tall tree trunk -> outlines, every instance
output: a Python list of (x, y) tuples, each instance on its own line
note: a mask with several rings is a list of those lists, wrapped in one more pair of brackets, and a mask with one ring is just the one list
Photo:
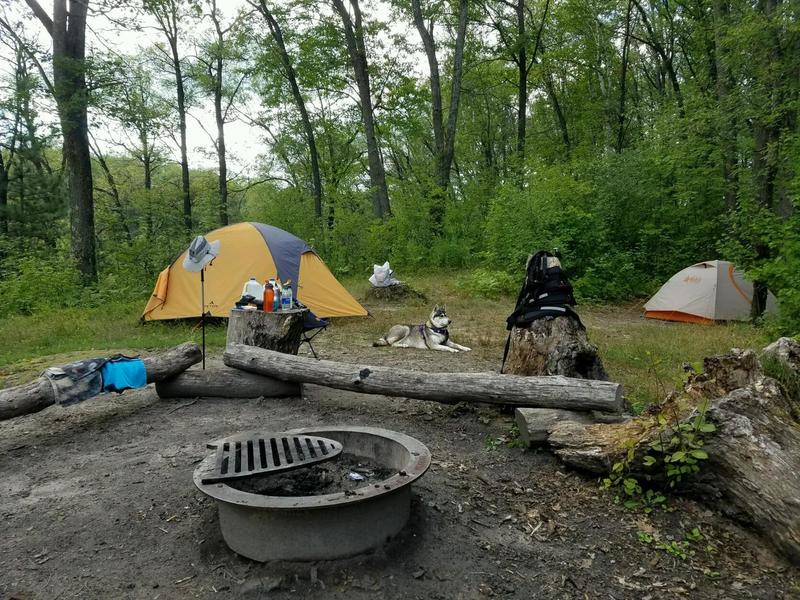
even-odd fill
[(649, 18), (640, 1), (641, 0), (631, 0), (636, 7), (641, 17), (648, 34), (648, 39), (644, 41), (650, 46), (659, 58), (661, 63), (661, 68), (666, 73), (674, 92), (680, 115), (683, 116), (685, 111), (682, 93), (674, 65), (672, 51), (668, 51), (659, 40)]
[[(522, 168), (524, 164), (526, 139), (528, 88), (528, 68), (527, 49), (524, 41), (526, 37), (525, 10), (525, 0), (518, 0), (515, 9), (517, 21), (517, 31), (519, 43), (519, 51), (517, 59), (518, 74), (517, 107), (517, 151), (520, 167), (520, 174), (522, 174)], [(521, 187), (524, 178), (520, 175), (519, 182)]]
[(218, 158), (219, 172), (218, 180), (219, 198), (219, 222), (221, 226), (227, 226), (229, 221), (228, 214), (228, 201), (227, 174), (226, 152), (224, 132), (224, 118), (222, 110), (222, 59), (218, 56), (216, 67), (216, 83), (214, 93), (214, 99), (215, 117), (217, 128), (217, 141), (216, 146)]
[(53, 40), (53, 83), (63, 140), (63, 152), (68, 181), (72, 252), (78, 266), (83, 284), (91, 284), (97, 280), (92, 172), (87, 119), (88, 95), (85, 76), (85, 31), (89, 0), (69, 0), (69, 9), (66, 0), (55, 0), (53, 4), (53, 19), (49, 17), (36, 0), (25, 0), (47, 30)]
[(559, 101), (555, 88), (555, 84), (553, 80), (552, 76), (549, 72), (545, 77), (545, 87), (549, 98), (553, 106), (563, 143), (568, 154), (571, 149), (571, 145), (566, 117)]
[(431, 103), (431, 111), (434, 137), (434, 146), (436, 183), (443, 191), (448, 189), (450, 182), (450, 175), (454, 154), (455, 137), (463, 71), (463, 55), (466, 35), (467, 15), (467, 0), (459, 0), (459, 19), (453, 57), (453, 78), (451, 84), (451, 92), (447, 123), (443, 121), (443, 107), (440, 74), (433, 29), (433, 21), (426, 25), (419, 0), (412, 0), (412, 10), (414, 22), (422, 40), (430, 71)]
[(192, 203), (190, 187), (188, 158), (186, 124), (185, 90), (180, 58), (178, 53), (177, 40), (177, 26), (173, 38), (168, 35), (171, 51), (176, 84), (176, 93), (181, 161), (181, 185), (182, 193), (184, 226), (187, 233), (191, 233), (193, 227), (192, 212)]
[(420, 0), (412, 0), (412, 8), (413, 20), (421, 38), (429, 66), (431, 95), (431, 112), (434, 140), (434, 146), (435, 172), (441, 186), (442, 162), (445, 144), (444, 135), (443, 112), (439, 66), (436, 51), (435, 41), (433, 35), (433, 23), (431, 22), (429, 30), (425, 22), (421, 9)]
[(7, 167), (0, 151), (0, 234), (8, 234), (9, 230), (8, 225), (8, 217), (7, 213), (8, 201), (8, 194), (9, 176), (10, 162)]
[(734, 84), (728, 64), (724, 41), (729, 23), (730, 5), (729, 0), (714, 0), (714, 50), (713, 65), (715, 72), (715, 88), (719, 110), (718, 125), (719, 142), (722, 161), (723, 187), (723, 196), (727, 210), (734, 210), (736, 206), (737, 188), (735, 171), (736, 163), (736, 120), (734, 107), (730, 105), (730, 92)]
[(451, 85), (451, 97), (448, 115), (447, 128), (445, 132), (445, 145), (440, 176), (440, 184), (444, 188), (449, 187), (451, 167), (454, 159), (454, 151), (463, 72), (463, 60), (467, 23), (467, 0), (459, 0), (459, 20), (453, 59), (453, 77)]
[(378, 145), (375, 130), (374, 110), (371, 98), (371, 93), (361, 11), (357, 0), (348, 0), (353, 10), (353, 20), (349, 15), (342, 0), (332, 0), (334, 8), (342, 20), (347, 47), (359, 93), (361, 113), (366, 137), (370, 180), (374, 215), (383, 218), (391, 214), (384, 166)]
[(300, 91), (293, 65), (286, 48), (281, 27), (267, 6), (265, 0), (260, 0), (260, 11), (267, 21), (270, 32), (278, 48), (280, 59), (291, 88), (293, 98), (300, 114), (301, 120), (309, 150), (311, 168), (313, 199), (314, 197), (315, 214), (318, 218), (322, 216), (322, 190), (318, 154), (314, 130), (309, 117), (304, 99)]
[(620, 86), (620, 92), (617, 118), (618, 122), (618, 129), (615, 149), (618, 154), (622, 152), (624, 141), (627, 81), (628, 58), (629, 52), (631, 24), (631, 13), (632, 9), (631, 2), (628, 2), (626, 13), (625, 37), (623, 43), (621, 63)]
[(133, 233), (126, 216), (126, 212), (123, 206), (116, 181), (108, 165), (95, 140), (95, 144), (92, 148), (96, 159), (105, 177), (109, 187), (108, 194), (111, 198), (114, 204), (112, 211), (116, 213), (119, 219), (125, 233), (127, 244), (132, 246)]

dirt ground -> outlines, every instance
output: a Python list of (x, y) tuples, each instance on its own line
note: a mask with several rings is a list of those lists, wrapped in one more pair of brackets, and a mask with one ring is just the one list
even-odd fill
[[(72, 408), (51, 407), (39, 413), (0, 423), (0, 557), (0, 598), (38, 599), (93, 598), (397, 598), (401, 599), (546, 598), (570, 599), (751, 598), (800, 598), (799, 574), (767, 549), (763, 541), (707, 506), (680, 499), (670, 501), (674, 510), (646, 516), (615, 505), (593, 479), (566, 469), (547, 452), (526, 450), (503, 443), (512, 426), (512, 416), (492, 408), (454, 407), (419, 401), (363, 395), (306, 385), (302, 398), (237, 400), (213, 398), (161, 401), (152, 389), (101, 396)], [(268, 430), (335, 424), (378, 426), (403, 432), (421, 440), (433, 453), (433, 467), (415, 485), (411, 521), (398, 537), (374, 552), (349, 559), (308, 563), (257, 563), (232, 553), (221, 538), (214, 503), (194, 488), (191, 477), (196, 464), (207, 454), (204, 442), (258, 426)], [(400, 365), (427, 371), (477, 371), (497, 369), (495, 353), (452, 354), (370, 347), (371, 330), (345, 339), (333, 329), (321, 335), (315, 345), (322, 357), (369, 364)], [(683, 560), (640, 540), (642, 533), (665, 541), (682, 539), (696, 526), (705, 538), (691, 544), (692, 555)]]

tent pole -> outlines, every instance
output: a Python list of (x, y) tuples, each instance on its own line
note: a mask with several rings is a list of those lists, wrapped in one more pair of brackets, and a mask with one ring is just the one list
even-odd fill
[(205, 267), (203, 267), (200, 272), (201, 288), (201, 317), (202, 339), (202, 369), (205, 370), (205, 357), (206, 351), (205, 328), (205, 310), (204, 287), (204, 275)]

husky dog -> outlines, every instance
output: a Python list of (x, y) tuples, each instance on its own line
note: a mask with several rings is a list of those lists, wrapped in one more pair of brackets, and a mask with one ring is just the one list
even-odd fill
[(436, 305), (432, 311), (427, 322), (421, 325), (396, 325), (391, 328), (388, 333), (375, 342), (372, 346), (394, 346), (399, 347), (437, 350), (451, 352), (470, 351), (470, 348), (454, 343), (449, 336), (448, 327), (451, 322), (446, 313), (446, 308)]

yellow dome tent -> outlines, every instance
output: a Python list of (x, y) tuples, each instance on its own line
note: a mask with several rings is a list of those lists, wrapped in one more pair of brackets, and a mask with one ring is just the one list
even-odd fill
[[(244, 222), (214, 230), (205, 236), (209, 242), (220, 242), (220, 253), (206, 269), (205, 282), (205, 308), (208, 315), (227, 318), (236, 301), (241, 298), (243, 285), (251, 276), (263, 284), (267, 279), (277, 277), (283, 282), (290, 280), (294, 296), (318, 317), (366, 316), (367, 312), (336, 279), (321, 259), (304, 241), (289, 233), (274, 226), (251, 222)], [(143, 312), (142, 319), (146, 321), (200, 317), (200, 273), (187, 271), (181, 266), (186, 255), (185, 250), (173, 263), (159, 274), (153, 293)]]

